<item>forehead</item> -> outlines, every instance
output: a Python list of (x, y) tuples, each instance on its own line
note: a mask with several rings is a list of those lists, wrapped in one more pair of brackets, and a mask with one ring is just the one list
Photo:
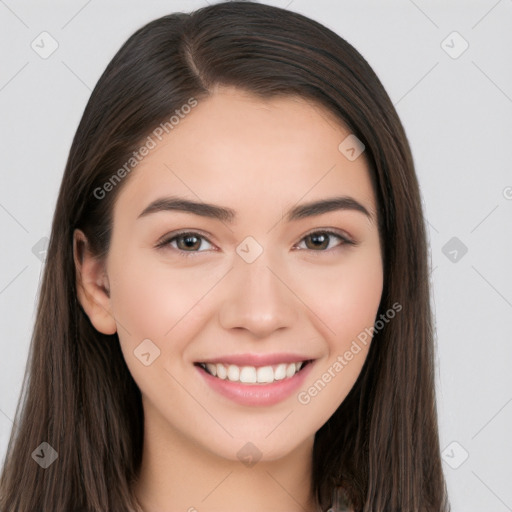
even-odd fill
[(137, 214), (151, 201), (166, 195), (180, 195), (226, 205), (242, 210), (248, 207), (281, 208), (298, 202), (336, 194), (355, 195), (373, 208), (373, 197), (367, 164), (363, 154), (352, 162), (338, 149), (339, 145), (351, 132), (326, 108), (310, 100), (296, 96), (280, 96), (263, 99), (246, 92), (231, 88), (219, 88), (209, 97), (202, 100), (167, 133), (155, 140), (156, 145), (133, 170), (115, 205), (115, 211), (138, 209)]

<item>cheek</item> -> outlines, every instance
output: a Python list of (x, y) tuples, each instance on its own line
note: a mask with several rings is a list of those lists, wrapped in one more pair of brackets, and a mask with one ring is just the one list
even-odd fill
[(133, 351), (146, 339), (151, 340), (160, 350), (160, 357), (155, 360), (155, 367), (168, 366), (170, 359), (174, 365), (182, 358), (174, 356), (186, 352), (188, 341), (194, 337), (203, 326), (205, 315), (206, 296), (225, 273), (225, 269), (216, 269), (210, 272), (199, 271), (176, 264), (168, 264), (162, 259), (158, 260), (153, 253), (135, 248), (118, 251), (118, 257), (113, 251), (110, 263), (111, 304), (118, 326), (118, 334), (126, 360), (133, 359)]
[(380, 302), (383, 288), (383, 277), (381, 261), (373, 258), (362, 258), (342, 275), (338, 285), (338, 291), (334, 286), (332, 292), (336, 297), (339, 308), (337, 314), (333, 311), (336, 332), (342, 333), (342, 342), (346, 336), (349, 332), (352, 338), (365, 329), (373, 326)]
[(357, 378), (366, 358), (372, 338), (370, 330), (374, 325), (382, 294), (383, 282), (382, 268), (379, 261), (369, 266), (362, 262), (350, 274), (345, 277), (338, 296), (339, 309), (337, 315), (333, 312), (332, 320), (336, 334), (331, 339), (330, 347), (331, 361), (342, 356), (343, 371), (351, 387)]
[(134, 336), (162, 339), (199, 299), (204, 287), (188, 273), (156, 261), (155, 254), (132, 247), (122, 251), (127, 257), (120, 257), (113, 254), (110, 265), (111, 287), (111, 301), (113, 310), (116, 317), (127, 329)]
[[(374, 324), (381, 298), (383, 285), (383, 272), (379, 251), (359, 251), (345, 260), (343, 264), (316, 272), (317, 276), (316, 284), (309, 287), (308, 298), (316, 317), (320, 319), (316, 324), (326, 341), (326, 354), (318, 363), (314, 372), (298, 399), (299, 403), (316, 418), (318, 426), (327, 420), (345, 398), (356, 381), (364, 364), (371, 342), (371, 329)], [(311, 274), (309, 282), (315, 283)]]
[(116, 320), (126, 328), (118, 331), (120, 336), (126, 337), (127, 330), (135, 343), (140, 338), (158, 338), (171, 327), (172, 318), (171, 313), (179, 304), (179, 294), (176, 290), (176, 286), (169, 288), (168, 283), (162, 281), (161, 276), (153, 266), (144, 264), (142, 260), (132, 259), (124, 261), (121, 265), (116, 265), (114, 261), (112, 266), (115, 270), (111, 274), (111, 303)]
[(366, 328), (373, 326), (380, 302), (383, 288), (383, 273), (382, 264), (378, 250), (369, 249), (365, 251), (358, 250), (346, 255), (340, 263), (335, 265), (315, 266), (309, 275), (303, 275), (301, 279), (302, 285), (302, 294), (308, 297), (307, 301), (313, 311), (323, 323), (322, 331), (329, 342), (330, 350), (341, 349), (362, 331)]
[[(197, 316), (194, 306), (208, 289), (208, 284), (203, 281), (191, 279), (191, 274), (155, 261), (155, 256), (146, 251), (131, 247), (111, 253), (109, 276), (110, 280), (112, 310), (118, 325), (118, 334), (123, 355), (130, 372), (140, 389), (146, 396), (157, 397), (161, 394), (161, 389), (167, 389), (173, 383), (165, 369), (170, 366), (176, 369), (177, 362), (182, 359), (178, 356), (185, 350), (188, 337), (184, 333)], [(146, 361), (142, 354), (150, 353)], [(172, 398), (166, 395), (168, 401)]]

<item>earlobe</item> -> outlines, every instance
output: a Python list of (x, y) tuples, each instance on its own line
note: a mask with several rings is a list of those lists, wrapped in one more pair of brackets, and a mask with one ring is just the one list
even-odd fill
[(111, 308), (109, 282), (104, 267), (104, 261), (100, 261), (91, 253), (87, 239), (84, 233), (80, 229), (75, 229), (73, 236), (73, 250), (76, 280), (77, 296), (84, 310), (94, 327), (100, 332), (104, 334), (114, 334), (117, 330), (116, 322), (112, 313)]

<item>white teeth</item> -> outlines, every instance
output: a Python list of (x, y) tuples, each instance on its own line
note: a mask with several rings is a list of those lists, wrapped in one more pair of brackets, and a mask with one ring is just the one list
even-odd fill
[(227, 376), (230, 381), (239, 381), (240, 369), (238, 366), (233, 365), (229, 365), (228, 369), (227, 370)]
[(214, 365), (216, 368), (216, 376), (221, 379), (226, 379), (227, 377), (227, 371), (225, 366), (217, 364), (218, 365)]
[(290, 363), (287, 367), (286, 372), (286, 376), (288, 377), (292, 377), (296, 372), (296, 367), (294, 363)]
[(220, 364), (206, 363), (202, 365), (210, 374), (224, 380), (227, 379), (234, 382), (239, 382), (248, 384), (263, 383), (270, 383), (292, 377), (304, 366), (304, 362), (288, 363), (284, 363), (273, 366), (256, 367), (252, 366), (246, 366), (240, 367), (232, 364), (228, 365)]
[(260, 383), (270, 383), (274, 381), (274, 372), (271, 366), (267, 366), (259, 368), (258, 368), (256, 372), (257, 374), (257, 382)]
[(242, 367), (240, 371), (239, 380), (240, 382), (245, 383), (256, 383), (257, 381), (257, 372), (255, 368), (253, 367)]
[(208, 363), (207, 362), (206, 367), (210, 373), (214, 376), (218, 375), (217, 374), (217, 366), (214, 364)]
[(274, 379), (277, 380), (281, 380), (285, 378), (286, 376), (286, 369), (287, 365), (285, 364), (281, 364), (277, 366), (277, 367), (274, 371)]

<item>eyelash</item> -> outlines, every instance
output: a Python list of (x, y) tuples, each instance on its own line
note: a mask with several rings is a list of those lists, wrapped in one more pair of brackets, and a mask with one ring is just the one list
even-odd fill
[[(345, 245), (350, 245), (354, 246), (358, 244), (349, 238), (329, 229), (319, 230), (310, 232), (301, 239), (299, 243), (311, 235), (322, 234), (338, 238), (342, 243), (335, 247), (330, 249), (319, 250), (307, 249), (306, 250), (313, 253), (323, 253), (331, 251), (334, 249), (343, 247)], [(187, 235), (188, 236), (192, 235), (197, 238), (205, 240), (209, 243), (212, 243), (204, 236), (197, 232), (189, 231), (185, 231), (176, 233), (171, 236), (165, 238), (155, 246), (156, 248), (163, 249), (176, 239)], [(177, 251), (180, 256), (187, 258), (204, 251), (186, 251), (173, 247), (172, 250)]]

